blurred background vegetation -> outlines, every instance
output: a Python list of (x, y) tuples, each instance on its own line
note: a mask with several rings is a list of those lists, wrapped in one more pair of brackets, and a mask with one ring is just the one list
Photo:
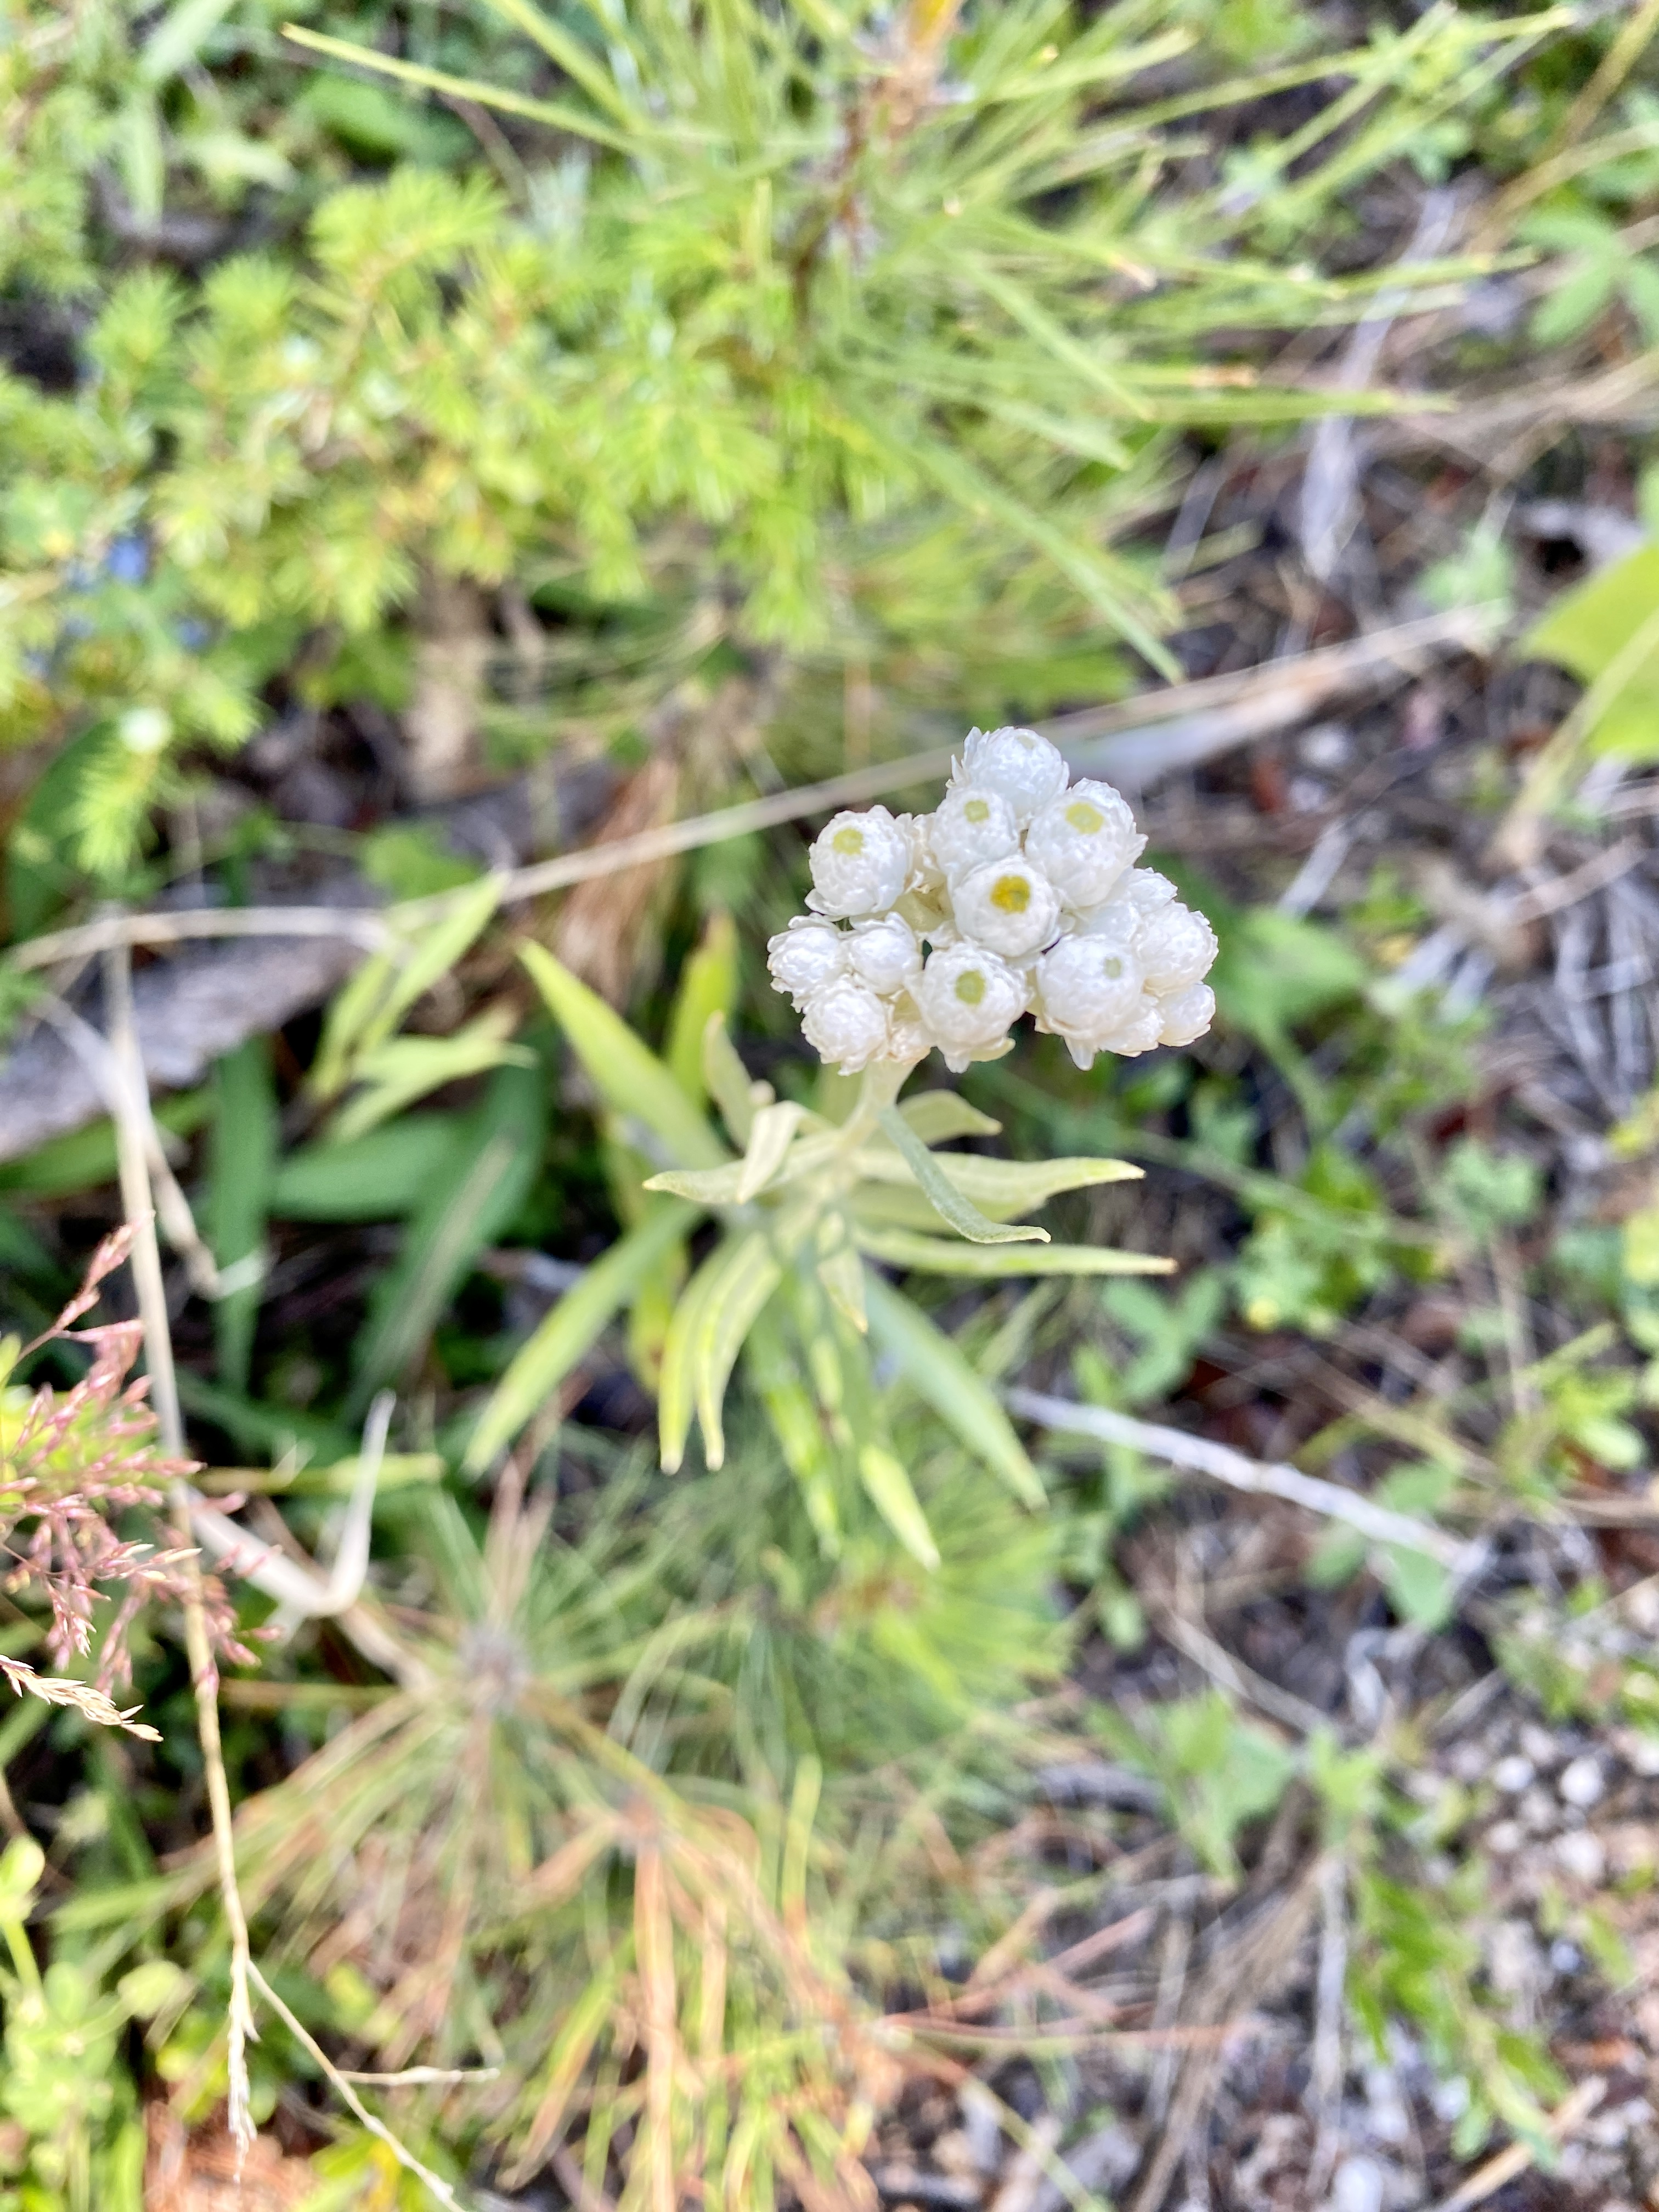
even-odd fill
[[(229, 2203), (234, 1978), (178, 1586), (91, 1550), (90, 1523), (167, 1547), (165, 1465), (131, 1476), (99, 1349), (52, 1328), (149, 1159), (193, 1479), (253, 1543), (334, 1582), (312, 1615), (246, 1577), (207, 1591), (256, 1983), (246, 2204), (867, 2207), (1598, 2205), (1654, 2202), (1659, 1685), (1650, 1407), (1659, 1398), (1659, 9), (1278, 0), (915, 0), (890, 10), (816, 0), (0, 2), (0, 1321), (9, 1705), (0, 1717), (0, 2203), (29, 2212)], [(1057, 1238), (1176, 1261), (1168, 1280), (939, 1272), (908, 1190), (870, 1210), (871, 1358), (820, 1271), (774, 1286), (706, 1449), (661, 1473), (654, 1403), (704, 1225), (643, 1180), (719, 1162), (775, 1102), (843, 1115), (763, 966), (805, 878), (788, 791), (849, 771), (927, 805), (908, 759), (1009, 720), (1047, 726), (1079, 765), (1131, 786), (1157, 860), (1216, 921), (1220, 1023), (1199, 1048), (1079, 1073), (1047, 1037), (917, 1109), (925, 1142), (965, 1145), (988, 1212), (1043, 1211)], [(1166, 1425), (1413, 1515), (1441, 1540), (1419, 1552), (1170, 1473)], [(1051, 1154), (1124, 1156), (1145, 1180), (995, 1180)], [(1022, 1387), (1119, 1419), (1109, 1436), (1006, 1413)], [(234, 935), (234, 909), (305, 908), (312, 933)], [(685, 840), (667, 825), (755, 799), (778, 805)], [(561, 875), (540, 863), (624, 837), (625, 861)], [(106, 1689), (160, 1741), (107, 1723)]]

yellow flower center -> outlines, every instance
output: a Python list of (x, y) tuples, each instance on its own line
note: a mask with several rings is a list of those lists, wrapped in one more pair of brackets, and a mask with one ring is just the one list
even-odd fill
[(851, 825), (847, 825), (836, 832), (832, 841), (833, 848), (838, 854), (850, 857), (860, 854), (864, 848), (865, 840), (863, 831)]
[(1065, 818), (1068, 825), (1084, 835), (1093, 835), (1104, 826), (1104, 817), (1096, 806), (1085, 800), (1078, 800), (1066, 809)]
[(981, 799), (973, 799), (964, 803), (963, 812), (964, 817), (968, 822), (977, 824), (988, 819), (990, 812), (988, 803)]
[(960, 1001), (969, 1006), (976, 1006), (982, 1002), (985, 992), (985, 979), (981, 972), (969, 970), (957, 978), (954, 987), (955, 994)]
[(1027, 911), (1030, 903), (1031, 888), (1029, 879), (1021, 875), (1011, 873), (998, 878), (990, 893), (991, 902), (1001, 911), (1010, 915), (1020, 915)]

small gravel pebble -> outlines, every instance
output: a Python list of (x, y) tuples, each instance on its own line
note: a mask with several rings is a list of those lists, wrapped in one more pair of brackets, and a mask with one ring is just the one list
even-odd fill
[(1556, 1737), (1534, 1723), (1529, 1722), (1523, 1724), (1519, 1732), (1519, 1741), (1522, 1752), (1540, 1770), (1547, 1771), (1560, 1765), (1565, 1755), (1565, 1748)]
[(1530, 1760), (1518, 1753), (1502, 1758), (1492, 1770), (1492, 1780), (1497, 1790), (1507, 1795), (1518, 1795), (1528, 1788), (1535, 1778), (1535, 1768)]
[(1592, 1755), (1585, 1754), (1574, 1759), (1561, 1773), (1557, 1785), (1561, 1797), (1565, 1802), (1581, 1809), (1587, 1809), (1596, 1803), (1603, 1795), (1605, 1785), (1600, 1762)]
[(1560, 1836), (1554, 1846), (1556, 1858), (1564, 1873), (1574, 1881), (1590, 1887), (1601, 1882), (1605, 1871), (1605, 1852), (1600, 1841), (1589, 1830), (1577, 1830)]
[(1525, 1832), (1518, 1821), (1506, 1819), (1494, 1824), (1486, 1832), (1486, 1841), (1488, 1850), (1496, 1856), (1511, 1856), (1521, 1849), (1525, 1840)]

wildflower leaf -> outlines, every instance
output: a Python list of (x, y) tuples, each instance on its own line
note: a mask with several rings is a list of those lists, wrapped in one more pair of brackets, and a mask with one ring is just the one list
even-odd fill
[(639, 1224), (610, 1249), (555, 1305), (509, 1364), (485, 1407), (468, 1447), (465, 1464), (468, 1472), (481, 1472), (532, 1417), (592, 1345), (609, 1322), (660, 1263), (696, 1218), (694, 1207), (670, 1200), (650, 1207)]
[(1175, 1261), (1160, 1256), (1134, 1254), (1103, 1247), (1050, 1243), (1040, 1249), (987, 1250), (905, 1230), (858, 1227), (857, 1243), (868, 1257), (897, 1267), (992, 1279), (1006, 1277), (1069, 1274), (1088, 1276), (1163, 1274), (1174, 1272)]
[(756, 1116), (737, 1183), (736, 1196), (738, 1203), (745, 1203), (763, 1190), (782, 1165), (805, 1110), (795, 1102), (785, 1101), (762, 1107)]
[(724, 1148), (669, 1070), (611, 1006), (538, 945), (523, 947), (522, 957), (550, 1012), (562, 1026), (590, 1079), (617, 1115), (644, 1124), (666, 1148), (676, 1164), (696, 1169), (719, 1166), (725, 1158)]
[(1048, 1241), (1047, 1232), (1036, 1227), (997, 1224), (978, 1211), (940, 1167), (931, 1152), (892, 1106), (881, 1109), (880, 1123), (935, 1212), (961, 1237), (976, 1244)]
[(897, 1109), (902, 1118), (922, 1143), (930, 1147), (958, 1137), (992, 1136), (1000, 1133), (1001, 1123), (979, 1111), (954, 1091), (939, 1090), (925, 1091), (902, 1103)]
[(693, 1332), (691, 1354), (696, 1401), (708, 1467), (717, 1468), (723, 1464), (725, 1447), (722, 1418), (723, 1400), (735, 1360), (749, 1331), (781, 1279), (781, 1270), (764, 1231), (757, 1231), (727, 1245), (723, 1266), (707, 1288)]
[(866, 1491), (900, 1542), (925, 1567), (932, 1571), (939, 1565), (939, 1555), (923, 1510), (903, 1464), (888, 1449), (874, 1443), (864, 1444), (859, 1454), (859, 1470)]
[[(1115, 1159), (1077, 1157), (1030, 1163), (982, 1158), (972, 1154), (933, 1153), (936, 1166), (961, 1195), (994, 1219), (1029, 1212), (1063, 1191), (1140, 1178), (1145, 1171), (1132, 1164)], [(908, 1169), (878, 1151), (863, 1156), (864, 1172), (872, 1180), (898, 1182)]]
[(907, 1380), (972, 1450), (1030, 1507), (1045, 1503), (1043, 1486), (1004, 1408), (954, 1342), (911, 1302), (866, 1268), (865, 1297), (872, 1333), (878, 1345), (896, 1360)]

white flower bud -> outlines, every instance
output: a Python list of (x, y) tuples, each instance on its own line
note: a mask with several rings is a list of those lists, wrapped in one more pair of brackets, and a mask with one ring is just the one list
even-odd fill
[(1177, 902), (1164, 905), (1144, 919), (1136, 939), (1136, 949), (1149, 988), (1160, 994), (1177, 993), (1201, 981), (1213, 962), (1218, 947), (1212, 930), (1206, 919)]
[(1019, 830), (1012, 805), (999, 792), (966, 783), (952, 784), (930, 822), (931, 849), (945, 878), (953, 882), (981, 864), (1017, 854), (1019, 848)]
[(1036, 981), (1037, 1006), (1046, 1027), (1066, 1037), (1075, 1055), (1080, 1045), (1090, 1054), (1142, 1012), (1143, 981), (1139, 967), (1131, 950), (1109, 938), (1073, 935), (1063, 938), (1038, 962)]
[(1024, 842), (1027, 856), (1045, 872), (1067, 905), (1078, 910), (1093, 907), (1108, 898), (1146, 842), (1136, 830), (1132, 811), (1120, 793), (1106, 783), (1084, 779), (1040, 811), (1032, 820)]
[(848, 959), (854, 974), (878, 994), (888, 998), (913, 986), (921, 969), (921, 956), (916, 936), (908, 923), (897, 915), (890, 914), (856, 923), (845, 942)]
[(975, 730), (967, 737), (960, 760), (952, 767), (952, 785), (964, 783), (999, 793), (1009, 804), (1020, 827), (1024, 827), (1038, 811), (1065, 791), (1068, 774), (1063, 757), (1049, 741), (1030, 729), (1009, 726), (986, 732)]
[(897, 824), (906, 836), (910, 844), (911, 866), (907, 890), (925, 896), (943, 888), (945, 874), (932, 844), (933, 816), (903, 813), (896, 817)]
[(931, 955), (915, 994), (923, 1023), (953, 1071), (960, 1073), (973, 1058), (994, 1049), (1027, 1006), (1028, 994), (1023, 979), (994, 954), (964, 942)]
[(857, 1074), (872, 1060), (886, 1055), (889, 1036), (888, 1012), (884, 1001), (865, 985), (848, 975), (830, 981), (808, 1000), (802, 1012), (802, 1032), (826, 1063), (837, 1063), (842, 1074)]
[(880, 913), (890, 908), (904, 892), (913, 867), (910, 838), (885, 807), (877, 806), (863, 811), (843, 811), (833, 817), (811, 848), (810, 861), (814, 887), (806, 903), (821, 915), (842, 919)]
[(921, 1017), (913, 997), (907, 993), (900, 995), (890, 1005), (887, 1058), (899, 1062), (913, 1062), (926, 1057), (934, 1042)]
[(775, 988), (790, 996), (799, 1012), (805, 998), (847, 970), (848, 939), (830, 921), (811, 915), (793, 917), (785, 929), (768, 940), (768, 964)]
[(1148, 992), (1144, 994), (1135, 1012), (1120, 1028), (1100, 1039), (1097, 1048), (1122, 1057), (1134, 1057), (1151, 1050), (1160, 1042), (1164, 1015), (1162, 1004)]
[(1029, 958), (1054, 940), (1060, 926), (1060, 896), (1042, 870), (1020, 857), (988, 863), (972, 871), (954, 887), (953, 902), (957, 924), (964, 937), (1013, 962)]
[(1215, 1012), (1215, 996), (1209, 986), (1200, 983), (1162, 998), (1159, 1002), (1162, 1021), (1158, 1042), (1165, 1046), (1182, 1047), (1193, 1043), (1209, 1029)]
[(1176, 887), (1168, 878), (1152, 869), (1134, 868), (1120, 886), (1117, 895), (1127, 900), (1137, 914), (1143, 919), (1174, 902), (1177, 897)]

